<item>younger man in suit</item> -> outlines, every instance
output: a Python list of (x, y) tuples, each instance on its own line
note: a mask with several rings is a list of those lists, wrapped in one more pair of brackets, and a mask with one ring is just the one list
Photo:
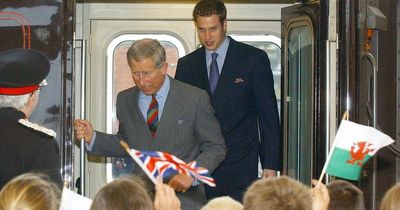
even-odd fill
[[(225, 157), (225, 146), (218, 122), (214, 115), (214, 111), (210, 104), (208, 94), (200, 89), (175, 80), (167, 76), (167, 67), (165, 50), (157, 40), (145, 39), (134, 42), (128, 51), (127, 56), (133, 79), (137, 85), (118, 94), (116, 105), (117, 115), (119, 122), (119, 128), (118, 135), (112, 135), (93, 130), (91, 123), (85, 120), (74, 120), (75, 135), (79, 139), (84, 138), (89, 147), (89, 151), (94, 155), (109, 156), (126, 156), (126, 152), (119, 144), (119, 140), (125, 140), (132, 148), (141, 150), (164, 151), (170, 153), (187, 162), (195, 160), (198, 164), (212, 172)], [(206, 202), (203, 184), (198, 185), (193, 177), (181, 174), (176, 174), (167, 183), (177, 191), (177, 195), (181, 200), (183, 210), (200, 209)], [(140, 167), (135, 167), (133, 173), (141, 173)]]
[(201, 0), (196, 5), (193, 11), (193, 16), (199, 38), (204, 46), (178, 60), (176, 79), (195, 86), (207, 91), (211, 98), (211, 102), (215, 110), (227, 148), (227, 154), (225, 159), (212, 175), (215, 179), (217, 184), (215, 188), (206, 188), (207, 199), (227, 195), (241, 202), (244, 190), (258, 177), (258, 160), (260, 159), (263, 171), (262, 176), (267, 177), (276, 176), (276, 171), (281, 170), (282, 160), (282, 146), (276, 97), (274, 91), (274, 84), (268, 56), (264, 51), (236, 41), (226, 35), (227, 27), (226, 8), (223, 2), (219, 0)]

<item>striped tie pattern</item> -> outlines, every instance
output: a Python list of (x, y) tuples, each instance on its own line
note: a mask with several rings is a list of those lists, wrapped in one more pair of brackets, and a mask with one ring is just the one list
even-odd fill
[(217, 63), (217, 58), (218, 54), (215, 52), (213, 53), (212, 54), (212, 61), (210, 65), (209, 81), (210, 85), (211, 94), (214, 94), (215, 89), (217, 85), (219, 76), (219, 71)]
[(152, 95), (152, 100), (149, 106), (147, 113), (147, 123), (153, 137), (155, 136), (158, 124), (158, 103), (155, 97), (155, 94)]

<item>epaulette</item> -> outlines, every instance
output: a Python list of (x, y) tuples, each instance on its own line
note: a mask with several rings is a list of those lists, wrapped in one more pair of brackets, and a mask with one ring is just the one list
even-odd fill
[(26, 119), (20, 119), (18, 122), (23, 125), (25, 126), (41, 132), (46, 134), (55, 138), (56, 136), (56, 132), (50, 129), (46, 128), (34, 123), (30, 122)]

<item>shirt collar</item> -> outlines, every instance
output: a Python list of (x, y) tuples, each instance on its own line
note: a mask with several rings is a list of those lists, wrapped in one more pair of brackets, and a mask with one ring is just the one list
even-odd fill
[(210, 51), (206, 49), (206, 55), (211, 57), (211, 55), (213, 52), (217, 52), (218, 56), (220, 56), (225, 57), (227, 52), (230, 40), (226, 35), (225, 38), (221, 45), (214, 51)]

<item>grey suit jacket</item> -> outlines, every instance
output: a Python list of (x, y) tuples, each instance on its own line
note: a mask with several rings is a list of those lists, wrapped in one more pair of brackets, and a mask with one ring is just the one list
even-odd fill
[[(199, 165), (208, 169), (211, 173), (225, 157), (225, 146), (218, 122), (214, 115), (214, 111), (210, 103), (208, 94), (204, 91), (195, 87), (170, 78), (170, 88), (161, 118), (157, 130), (156, 137), (152, 138), (147, 124), (140, 111), (138, 104), (139, 94), (140, 90), (136, 87), (120, 92), (117, 98), (117, 116), (120, 122), (118, 135), (110, 135), (96, 131), (96, 138), (91, 153), (95, 155), (108, 156), (126, 156), (126, 152), (122, 148), (119, 143), (120, 138), (124, 140), (133, 148), (140, 150), (151, 150), (164, 151), (170, 153), (187, 162), (195, 160)], [(177, 193), (181, 201), (183, 210), (199, 209), (206, 203), (204, 190), (204, 186), (201, 184), (198, 186), (192, 187), (185, 193)], [(139, 168), (135, 166), (134, 173), (142, 173)]]

